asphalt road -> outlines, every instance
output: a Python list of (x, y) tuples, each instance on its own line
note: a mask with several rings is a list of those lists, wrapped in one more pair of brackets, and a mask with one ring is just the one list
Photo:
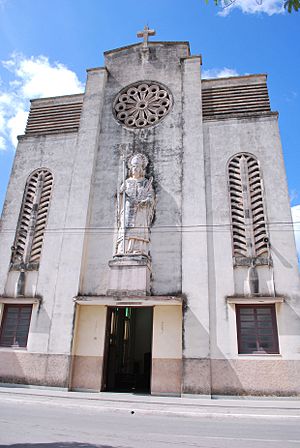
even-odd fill
[(40, 397), (6, 396), (0, 395), (0, 447), (53, 448), (166, 448), (170, 447), (197, 448), (289, 448), (300, 447), (300, 419), (282, 416), (278, 418), (249, 416), (243, 415), (239, 416), (181, 416), (146, 414), (140, 413), (138, 409), (132, 413), (128, 410), (114, 410), (88, 401)]

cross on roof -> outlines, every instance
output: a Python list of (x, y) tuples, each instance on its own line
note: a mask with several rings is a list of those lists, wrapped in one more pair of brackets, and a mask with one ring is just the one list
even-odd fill
[(156, 34), (155, 30), (151, 30), (146, 24), (143, 30), (144, 31), (140, 31), (137, 33), (137, 37), (142, 38), (143, 38), (143, 47), (146, 48), (148, 47), (148, 42), (149, 36), (153, 36)]

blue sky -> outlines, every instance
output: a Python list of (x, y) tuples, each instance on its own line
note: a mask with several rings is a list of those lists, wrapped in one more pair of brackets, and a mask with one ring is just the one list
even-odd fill
[[(26, 114), (29, 108), (29, 98), (74, 93), (81, 91), (85, 81), (85, 69), (103, 65), (103, 51), (137, 42), (136, 33), (147, 24), (155, 29), (157, 34), (152, 40), (189, 40), (193, 54), (202, 54), (205, 76), (226, 74), (267, 73), (272, 110), (280, 112), (279, 122), (293, 214), (296, 221), (300, 223), (300, 183), (299, 168), (300, 134), (299, 130), (300, 104), (300, 56), (299, 35), (300, 13), (289, 14), (282, 11), (282, 0), (237, 0), (226, 8), (216, 7), (211, 0), (207, 6), (204, 0), (114, 0), (0, 0), (0, 210), (3, 202), (13, 158), (16, 135), (23, 133)], [(300, 230), (298, 225), (297, 238), (300, 245)]]

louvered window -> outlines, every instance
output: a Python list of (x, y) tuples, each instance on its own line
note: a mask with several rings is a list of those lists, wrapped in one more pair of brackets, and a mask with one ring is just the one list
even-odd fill
[(38, 269), (42, 248), (43, 240), (47, 219), (53, 181), (53, 175), (47, 170), (41, 169), (34, 172), (29, 178), (27, 182), (20, 214), (18, 226), (12, 254), (12, 268), (18, 268), (21, 266), (26, 269)]
[(231, 159), (228, 167), (229, 173), (229, 187), (231, 211), (233, 246), (233, 254), (237, 261), (245, 258), (252, 259), (261, 258), (267, 258), (269, 254), (265, 212), (264, 210), (263, 191), (262, 183), (259, 164), (256, 158), (252, 155), (243, 153), (238, 155)]

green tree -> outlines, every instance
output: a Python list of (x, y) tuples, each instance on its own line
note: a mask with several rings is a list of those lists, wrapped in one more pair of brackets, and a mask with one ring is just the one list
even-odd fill
[(297, 12), (300, 8), (300, 1), (298, 0), (286, 0), (284, 4), (285, 10), (286, 8), (288, 12), (291, 13), (293, 10)]
[[(287, 0), (285, 1), (284, 2), (284, 8), (290, 13), (293, 11), (299, 12), (298, 11), (300, 8), (300, 0)], [(225, 1), (225, 6), (228, 6), (236, 1), (236, 0), (229, 0)], [(218, 5), (222, 3), (222, 1), (220, 0), (214, 0), (215, 5)], [(204, 0), (206, 1), (207, 4), (208, 2), (208, 0)], [(261, 3), (264, 0), (260, 0)]]

